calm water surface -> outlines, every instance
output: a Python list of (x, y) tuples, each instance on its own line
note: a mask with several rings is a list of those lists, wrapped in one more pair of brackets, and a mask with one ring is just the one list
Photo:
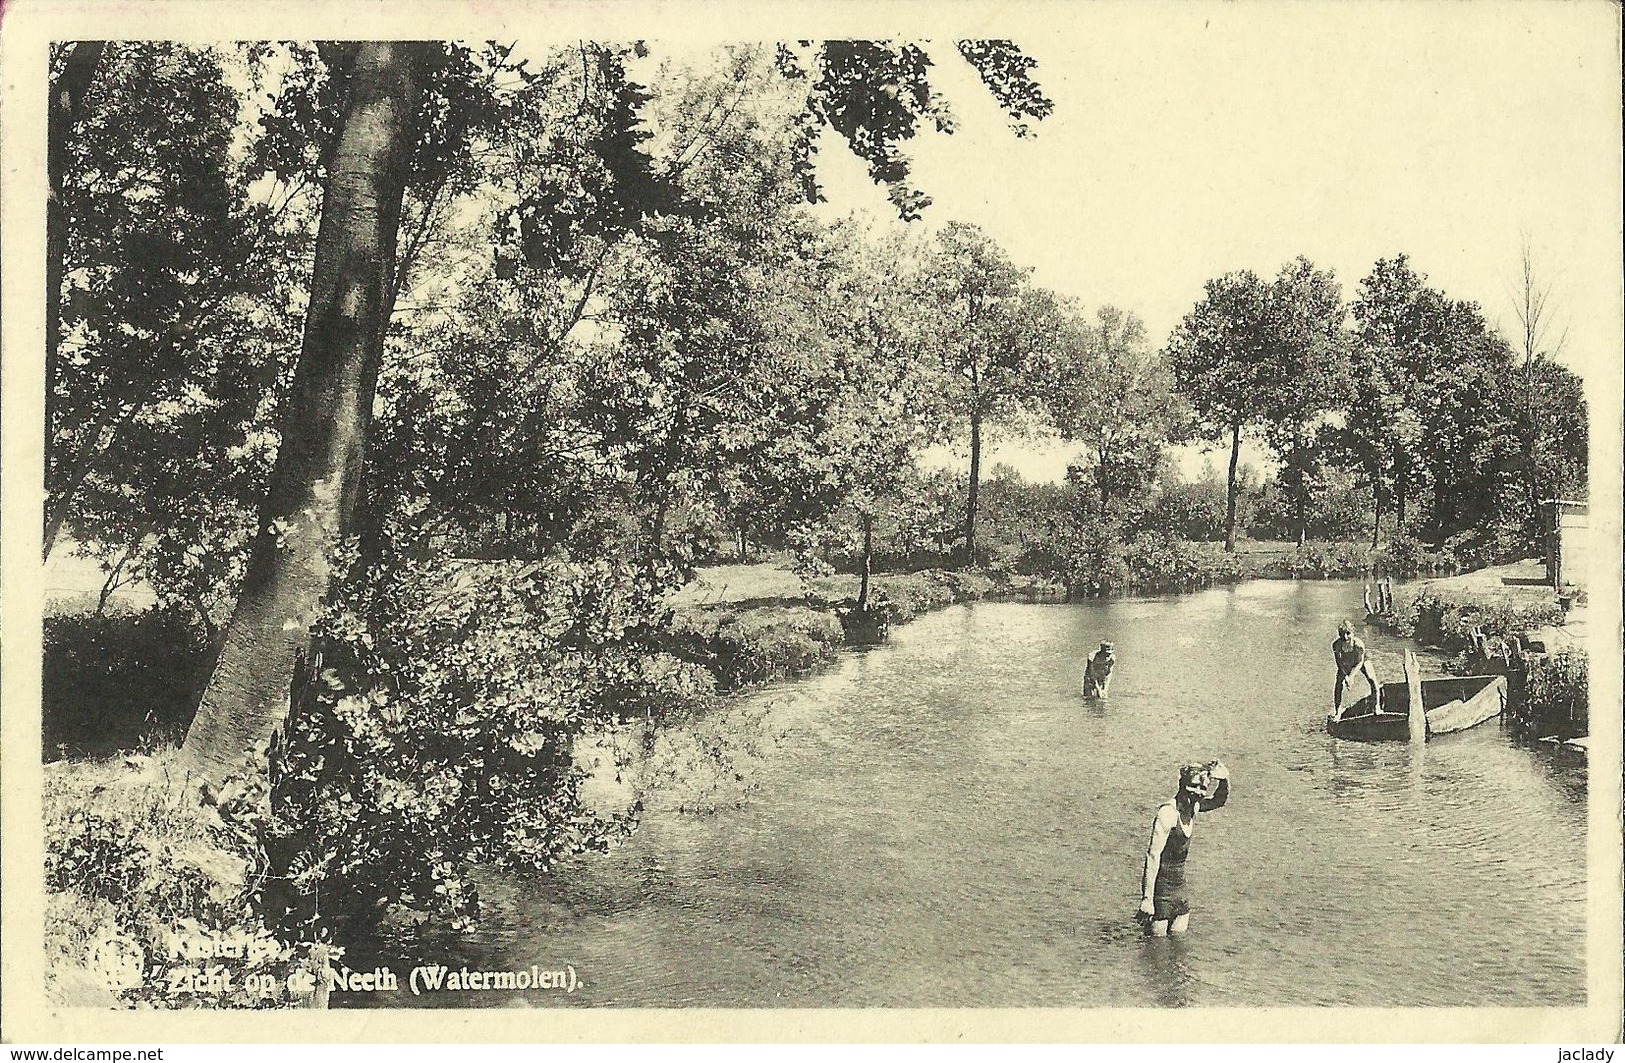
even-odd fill
[[(575, 994), (447, 994), (400, 1000), (420, 1005), (829, 1006), (1528, 1005), (1584, 1002), (1585, 772), (1511, 743), (1495, 722), (1418, 747), (1333, 740), (1325, 732), (1335, 620), (1358, 611), (1358, 584), (1261, 582), (1189, 596), (1066, 606), (986, 603), (944, 610), (896, 630), (887, 646), (846, 657), (826, 672), (749, 696), (777, 740), (746, 767), (758, 790), (741, 805), (703, 816), (658, 807), (615, 853), (573, 860), (551, 881), (506, 878), (487, 884), (485, 926), (435, 959), (490, 968), (573, 965), (586, 985)], [(1231, 803), (1199, 821), (1189, 863), (1195, 913), (1185, 940), (1144, 940), (1131, 920), (1152, 813), (1171, 793), (1178, 763), (1218, 755), (1233, 772)], [(1114, 640), (1121, 663), (1109, 704), (1086, 706), (1076, 694), (1082, 660), (1102, 637)], [(1380, 676), (1397, 680), (1403, 643), (1366, 632)]]

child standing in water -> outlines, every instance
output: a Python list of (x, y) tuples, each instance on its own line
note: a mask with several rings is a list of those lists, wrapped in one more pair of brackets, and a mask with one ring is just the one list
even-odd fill
[(1189, 764), (1180, 769), (1178, 786), (1173, 800), (1161, 806), (1154, 817), (1152, 837), (1147, 851), (1142, 879), (1142, 900), (1137, 915), (1152, 936), (1183, 933), (1187, 929), (1191, 908), (1186, 884), (1185, 865), (1198, 812), (1221, 808), (1228, 799), (1229, 782), (1227, 769), (1216, 759), (1202, 765)]
[(1113, 649), (1113, 644), (1109, 641), (1102, 641), (1099, 649), (1087, 662), (1082, 683), (1082, 693), (1085, 698), (1103, 699), (1107, 697), (1116, 661)]

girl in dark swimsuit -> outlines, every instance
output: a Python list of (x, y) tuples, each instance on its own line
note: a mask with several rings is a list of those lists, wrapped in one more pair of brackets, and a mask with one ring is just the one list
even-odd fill
[(1188, 926), (1190, 905), (1186, 887), (1185, 868), (1191, 836), (1198, 813), (1222, 807), (1227, 802), (1229, 785), (1227, 769), (1216, 759), (1205, 765), (1187, 765), (1182, 768), (1174, 800), (1160, 807), (1155, 817), (1142, 880), (1142, 898), (1138, 915), (1153, 936), (1183, 933)]

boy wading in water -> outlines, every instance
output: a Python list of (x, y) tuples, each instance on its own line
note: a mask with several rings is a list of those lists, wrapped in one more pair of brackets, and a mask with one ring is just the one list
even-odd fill
[(1374, 711), (1381, 711), (1379, 682), (1366, 655), (1364, 643), (1354, 635), (1352, 623), (1346, 620), (1338, 625), (1338, 638), (1331, 644), (1337, 673), (1334, 695), (1333, 719), (1340, 719), (1346, 686), (1355, 673), (1362, 675), (1370, 685)]
[(1082, 695), (1086, 698), (1105, 699), (1108, 695), (1109, 688), (1116, 661), (1113, 649), (1113, 644), (1109, 641), (1102, 641), (1099, 649), (1087, 662), (1082, 683)]
[(1180, 769), (1178, 786), (1174, 799), (1159, 808), (1154, 819), (1151, 841), (1147, 851), (1142, 882), (1142, 897), (1137, 916), (1150, 934), (1158, 937), (1186, 932), (1191, 909), (1184, 869), (1198, 812), (1221, 808), (1228, 799), (1229, 782), (1227, 769), (1217, 759), (1202, 765), (1189, 764)]

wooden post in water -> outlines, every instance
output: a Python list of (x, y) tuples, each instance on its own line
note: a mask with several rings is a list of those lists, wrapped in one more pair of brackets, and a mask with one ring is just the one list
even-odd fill
[(1404, 667), (1408, 698), (1408, 738), (1413, 743), (1420, 743), (1426, 740), (1426, 716), (1423, 698), (1419, 664), (1413, 651), (1406, 649), (1404, 659)]

